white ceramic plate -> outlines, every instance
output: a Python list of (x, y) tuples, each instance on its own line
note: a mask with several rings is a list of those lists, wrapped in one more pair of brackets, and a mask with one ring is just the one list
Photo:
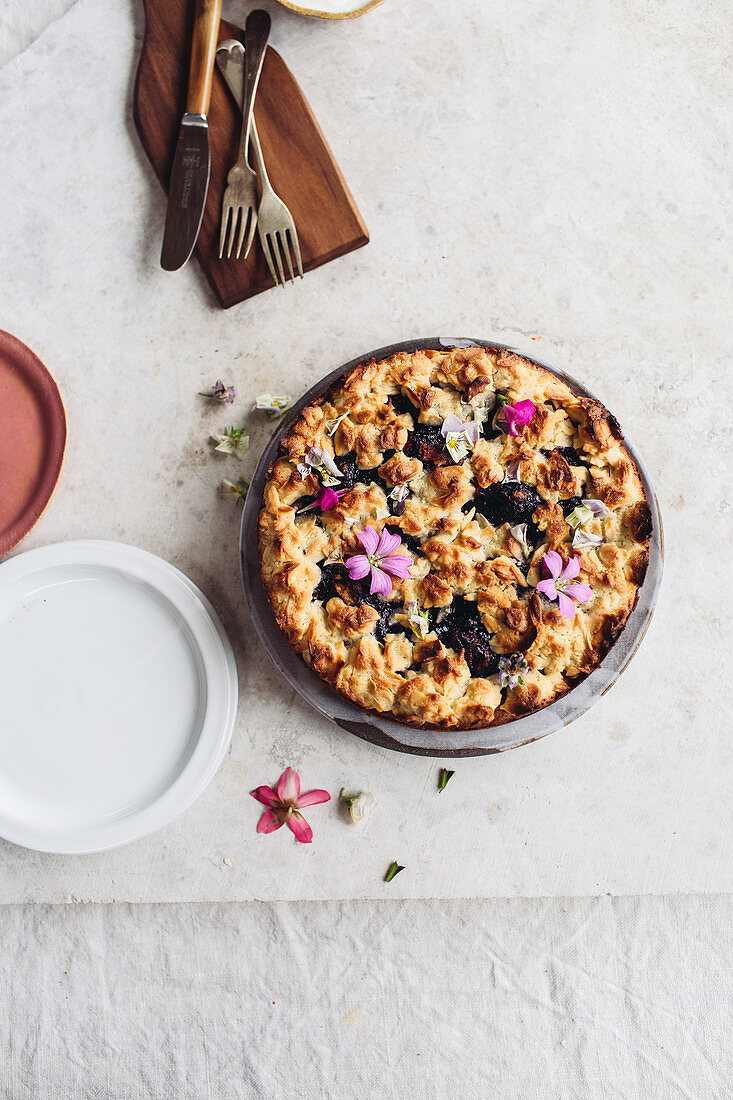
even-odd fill
[(44, 547), (18, 555), (0, 564), (0, 836), (17, 844), (54, 853), (88, 853), (116, 847), (160, 829), (194, 802), (215, 774), (229, 745), (237, 708), (237, 674), (231, 647), (217, 616), (203, 594), (177, 569), (154, 555), (127, 545), (102, 541), (78, 541)]

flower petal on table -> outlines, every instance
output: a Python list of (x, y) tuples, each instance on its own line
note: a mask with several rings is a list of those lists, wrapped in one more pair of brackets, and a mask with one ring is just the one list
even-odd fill
[(566, 586), (565, 591), (569, 596), (571, 596), (581, 604), (588, 602), (592, 597), (593, 593), (591, 587), (583, 583), (574, 583)]
[(257, 833), (270, 833), (280, 828), (282, 824), (282, 820), (277, 816), (273, 810), (269, 809), (263, 813), (258, 822), (257, 829)]
[(298, 807), (301, 808), (326, 802), (330, 800), (331, 796), (327, 791), (320, 789), (315, 789), (301, 795), (298, 800)]
[(553, 578), (557, 578), (560, 576), (562, 569), (562, 559), (556, 551), (550, 551), (543, 556), (543, 561)]
[(568, 596), (561, 592), (558, 596), (559, 609), (562, 616), (567, 619), (573, 619), (575, 615), (575, 605)]
[(288, 767), (283, 773), (278, 784), (277, 792), (280, 802), (285, 803), (295, 803), (299, 797), (301, 788), (299, 776), (292, 767)]
[(279, 800), (277, 794), (270, 786), (262, 785), (250, 792), (253, 797), (265, 806), (272, 807), (278, 804)]
[(287, 820), (288, 826), (300, 843), (311, 843), (313, 835), (311, 828), (305, 819), (296, 810)]

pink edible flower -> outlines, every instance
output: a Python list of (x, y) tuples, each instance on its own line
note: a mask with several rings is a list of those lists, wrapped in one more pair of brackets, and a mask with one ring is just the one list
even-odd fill
[(290, 766), (281, 775), (276, 791), (264, 784), (251, 792), (253, 797), (268, 808), (262, 815), (256, 828), (259, 833), (269, 833), (275, 831), (286, 823), (300, 843), (311, 843), (313, 835), (310, 827), (299, 811), (305, 807), (329, 801), (331, 796), (326, 790), (316, 789), (301, 795), (299, 774)]
[(505, 404), (501, 410), (503, 417), (507, 423), (509, 434), (516, 437), (520, 434), (520, 430), (530, 423), (536, 411), (536, 406), (531, 400), (527, 399), (513, 404)]
[(324, 486), (316, 493), (312, 502), (299, 510), (298, 515), (312, 510), (319, 507), (322, 513), (333, 509), (340, 499), (349, 490), (335, 490), (328, 486)]
[(543, 557), (543, 561), (550, 574), (549, 578), (539, 581), (535, 587), (551, 600), (558, 599), (559, 609), (564, 618), (573, 619), (575, 614), (575, 607), (570, 596), (582, 605), (592, 598), (592, 590), (588, 585), (581, 583), (571, 583), (580, 571), (580, 560), (578, 556), (570, 558), (564, 569), (562, 567), (562, 559), (556, 551), (550, 551)]
[(392, 583), (388, 574), (404, 579), (409, 577), (412, 560), (410, 556), (395, 553), (401, 543), (400, 537), (384, 528), (380, 537), (374, 528), (367, 526), (363, 532), (356, 535), (367, 553), (351, 556), (344, 562), (352, 580), (360, 580), (371, 574), (370, 594), (379, 593), (387, 598), (392, 592)]
[(335, 507), (341, 497), (345, 494), (347, 490), (342, 490), (336, 491), (330, 487), (322, 487), (316, 494), (314, 502), (323, 512), (331, 510)]

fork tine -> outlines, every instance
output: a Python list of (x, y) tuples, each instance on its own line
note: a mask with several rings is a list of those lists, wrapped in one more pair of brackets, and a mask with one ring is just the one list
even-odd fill
[(278, 277), (271, 254), (269, 243), (265, 234), (260, 233), (260, 242), (273, 280), (276, 285), (278, 284)]
[(256, 207), (252, 206), (250, 208), (251, 218), (249, 232), (245, 248), (244, 257), (246, 259), (251, 249), (255, 234), (258, 217), (258, 212)]
[(279, 275), (279, 284), (284, 287), (285, 283), (285, 280), (278, 242), (276, 234), (270, 234), (269, 236)]
[(236, 251), (236, 259), (240, 258), (242, 246), (245, 236), (245, 232), (249, 221), (250, 229), (250, 236), (245, 254), (245, 260), (249, 247), (249, 242), (254, 231), (256, 223), (256, 213), (251, 206), (249, 208), (241, 207), (241, 216)]
[(227, 245), (227, 258), (231, 258), (233, 248), (236, 237), (237, 228), (242, 214), (241, 207), (235, 205), (232, 209), (232, 215), (229, 227), (229, 233)]
[(303, 271), (297, 231), (296, 231), (293, 224), (292, 228), (288, 228), (287, 232), (289, 236), (296, 262), (299, 276), (303, 279)]
[(284, 253), (289, 273), (289, 277), (291, 284), (294, 284), (294, 274), (287, 237), (287, 234), (285, 230), (279, 231), (277, 235), (281, 250)]
[(219, 258), (221, 259), (223, 255), (229, 220), (231, 213), (231, 207), (224, 202), (222, 210), (219, 247)]

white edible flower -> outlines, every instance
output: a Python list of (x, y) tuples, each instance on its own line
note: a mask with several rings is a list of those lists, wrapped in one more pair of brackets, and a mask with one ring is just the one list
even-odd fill
[(357, 792), (352, 795), (345, 795), (345, 788), (342, 788), (340, 794), (341, 801), (347, 806), (350, 819), (356, 825), (362, 824), (366, 817), (374, 802), (374, 798), (372, 794), (367, 792)]
[(306, 453), (304, 463), (298, 463), (296, 468), (303, 478), (307, 477), (312, 471), (320, 476), (322, 485), (328, 487), (339, 484), (341, 479), (341, 472), (331, 456), (320, 448), (312, 447)]
[(524, 556), (528, 557), (531, 549), (527, 539), (527, 533), (528, 525), (525, 523), (510, 527), (510, 532), (515, 539), (519, 542)]
[(459, 462), (469, 454), (469, 449), (463, 437), (463, 433), (450, 433), (446, 438), (446, 448), (455, 462)]
[(343, 563), (343, 555), (341, 549), (336, 548), (324, 561), (324, 566), (328, 566)]
[(593, 534), (584, 530), (580, 526), (576, 528), (572, 542), (573, 549), (580, 549), (595, 546), (599, 546), (604, 542), (601, 536)]
[(341, 423), (348, 414), (348, 411), (333, 419), (325, 420), (325, 427), (329, 436), (333, 436)]
[(453, 413), (443, 420), (441, 427), (441, 432), (445, 439), (445, 447), (455, 462), (460, 462), (471, 452), (478, 442), (481, 432), (481, 423), (476, 421), (463, 421)]
[(290, 407), (291, 401), (290, 397), (286, 395), (281, 396), (277, 396), (267, 393), (257, 396), (255, 403), (255, 409), (265, 411), (269, 419), (276, 419), (283, 415), (286, 410)]
[(214, 449), (219, 452), (228, 454), (232, 454), (240, 460), (244, 457), (249, 447), (249, 436), (244, 434), (244, 428), (238, 428), (230, 427), (221, 433), (213, 433), (211, 439), (216, 445)]
[(594, 517), (592, 510), (583, 503), (572, 510), (566, 517), (566, 521), (571, 527), (576, 528), (586, 523)]
[(601, 545), (604, 540), (602, 536), (588, 532), (584, 528), (587, 523), (596, 518), (602, 519), (610, 515), (610, 511), (604, 503), (595, 499), (583, 499), (581, 505), (577, 506), (566, 518), (567, 523), (575, 530), (572, 542), (572, 548), (579, 549)]
[(412, 629), (420, 638), (424, 638), (430, 631), (431, 627), (427, 610), (419, 608), (416, 601), (409, 601), (406, 607), (408, 614), (408, 620)]
[(601, 501), (596, 499), (583, 499), (582, 504), (591, 511), (594, 516), (598, 518), (605, 518), (610, 515), (610, 511), (606, 505)]

